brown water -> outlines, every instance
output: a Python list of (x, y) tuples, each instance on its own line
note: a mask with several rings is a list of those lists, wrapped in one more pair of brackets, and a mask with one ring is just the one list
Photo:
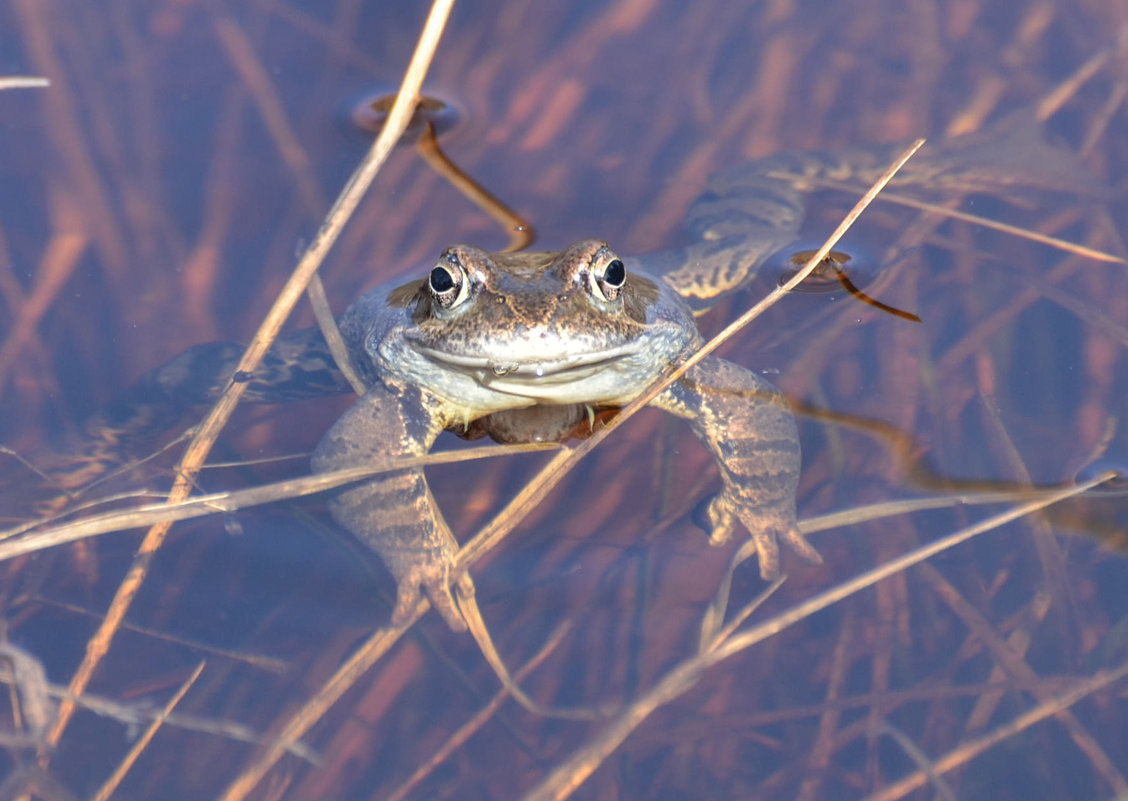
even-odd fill
[[(441, 144), (457, 163), (535, 224), (541, 248), (599, 235), (630, 254), (678, 244), (680, 216), (714, 169), (790, 148), (827, 150), (968, 131), (991, 131), (966, 174), (998, 184), (1006, 174), (1037, 185), (968, 193), (919, 186), (903, 193), (1124, 256), (1125, 55), (1112, 52), (1054, 111), (1039, 102), (1096, 54), (1113, 47), (1128, 18), (1118, 3), (763, 2), (499, 3), (459, 2), (425, 88), (458, 111)], [(348, 120), (354, 103), (399, 81), (424, 12), (405, 3), (12, 2), (0, 10), (0, 74), (48, 74), (52, 88), (0, 91), (0, 443), (38, 464), (74, 443), (82, 420), (147, 369), (199, 341), (248, 338), (370, 139)], [(576, 798), (866, 798), (918, 769), (917, 756), (940, 760), (1126, 660), (1128, 559), (1096, 542), (1125, 534), (1125, 500), (1108, 494), (1005, 526), (857, 594), (722, 663), (640, 725), (576, 792)], [(800, 517), (908, 498), (1066, 482), (1089, 465), (1128, 465), (1122, 420), (1128, 315), (1125, 267), (880, 200), (843, 243), (867, 292), (923, 318), (918, 326), (858, 303), (840, 291), (787, 297), (721, 352), (777, 381), (799, 408), (804, 457)], [(391, 578), (335, 532), (316, 499), (176, 525), (87, 691), (96, 697), (160, 707), (205, 662), (176, 711), (210, 722), (206, 733), (166, 723), (122, 782), (117, 798), (220, 799), (260, 752), (215, 730), (228, 721), (270, 738), (386, 617)], [(508, 665), (524, 665), (564, 621), (573, 627), (523, 684), (546, 705), (630, 703), (696, 650), (698, 623), (731, 554), (708, 546), (691, 512), (717, 485), (708, 457), (680, 422), (646, 411), (605, 444), (473, 572), (484, 615)], [(469, 637), (452, 635), (430, 615), (301, 739), (321, 760), (283, 755), (249, 798), (384, 799), (487, 703), (498, 683)], [(961, 799), (1109, 798), (1128, 792), (1123, 682), (941, 771), (947, 789)], [(322, 271), (335, 308), (390, 276), (414, 274), (450, 242), (502, 247), (506, 234), (402, 146), (392, 158)], [(130, 531), (0, 564), (0, 598), (8, 639), (42, 662), (52, 683), (68, 684), (141, 539)], [(542, 719), (507, 702), (411, 791), (410, 798), (520, 798), (607, 725)], [(791, 577), (752, 623), (1018, 501), (988, 506), (962, 504), (857, 522), (812, 535), (826, 564), (785, 563)], [(35, 785), (38, 798), (90, 797), (124, 759), (138, 726), (80, 710)], [(347, 400), (242, 410), (211, 457), (220, 462), (309, 452)], [(431, 470), (436, 497), (462, 539), (486, 522), (545, 458), (527, 456)], [(861, 191), (816, 193), (800, 247), (816, 246)], [(204, 490), (244, 486), (306, 471), (304, 459), (204, 474)], [(39, 484), (12, 460), (4, 464), (0, 516), (20, 520)], [(701, 320), (711, 333), (774, 285), (781, 265), (769, 266), (754, 287)], [(763, 588), (754, 568), (737, 571), (732, 598), (740, 606)], [(169, 455), (121, 485), (165, 487)], [(30, 775), (30, 748), (10, 748), (0, 773)], [(1022, 140), (1040, 108), (1052, 152)]]

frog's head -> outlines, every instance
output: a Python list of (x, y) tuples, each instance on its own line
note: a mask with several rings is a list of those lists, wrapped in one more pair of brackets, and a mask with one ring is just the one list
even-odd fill
[(585, 239), (560, 252), (491, 253), (469, 246), (454, 246), (445, 250), (426, 278), (390, 292), (386, 304), (410, 310), (411, 325), (401, 332), (406, 345), (440, 372), (471, 377), (483, 388), (540, 402), (556, 403), (593, 402), (615, 395), (616, 383), (650, 380), (697, 332), (669, 296), (673, 294), (642, 274), (629, 274), (623, 262), (605, 242)]

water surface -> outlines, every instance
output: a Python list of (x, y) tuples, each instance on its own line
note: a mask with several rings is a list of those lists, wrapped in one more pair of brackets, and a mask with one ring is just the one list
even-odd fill
[[(1050, 114), (1043, 100), (1095, 55), (1114, 47), (1123, 17), (1115, 3), (813, 3), (641, 2), (549, 4), (468, 0), (458, 4), (426, 86), (458, 112), (441, 142), (451, 158), (534, 224), (544, 249), (601, 236), (626, 253), (656, 251), (679, 243), (681, 215), (715, 169), (788, 149), (832, 150), (974, 131), (1006, 144), (968, 161), (967, 174), (998, 183), (993, 191), (915, 187), (904, 194), (1124, 256), (1124, 56), (1114, 52)], [(83, 420), (144, 372), (198, 341), (248, 338), (370, 139), (348, 119), (353, 104), (399, 80), (424, 11), (398, 3), (112, 3), (105, 8), (16, 0), (0, 14), (2, 73), (49, 75), (52, 88), (0, 92), (0, 338), (0, 442), (38, 465), (76, 446)], [(920, 768), (909, 748), (936, 760), (1123, 663), (1128, 561), (1098, 541), (1124, 534), (1124, 499), (1109, 494), (1005, 526), (848, 599), (709, 671), (694, 688), (647, 720), (577, 792), (577, 798), (867, 798)], [(725, 356), (771, 377), (799, 409), (804, 453), (801, 518), (901, 499), (1068, 483), (1091, 463), (1123, 465), (1128, 303), (1123, 266), (880, 200), (843, 242), (865, 291), (923, 318), (914, 325), (836, 292), (789, 296), (721, 350)], [(335, 531), (315, 498), (175, 526), (88, 690), (100, 697), (161, 707), (201, 661), (206, 665), (177, 711), (213, 722), (208, 733), (166, 724), (126, 776), (118, 797), (216, 799), (254, 762), (257, 748), (214, 731), (222, 721), (276, 733), (387, 614), (391, 577)], [(708, 456), (681, 422), (646, 411), (605, 444), (474, 571), (479, 601), (504, 659), (516, 669), (564, 622), (572, 627), (524, 686), (544, 704), (630, 703), (696, 649), (698, 623), (732, 552), (708, 547), (692, 511), (718, 485)], [(469, 637), (452, 635), (430, 615), (302, 739), (320, 761), (284, 755), (251, 798), (387, 798), (496, 692), (497, 682)], [(403, 146), (396, 152), (325, 266), (323, 276), (336, 309), (375, 283), (420, 272), (449, 243), (502, 247), (507, 235)], [(942, 773), (958, 798), (1107, 798), (1126, 793), (1123, 683)], [(130, 531), (4, 563), (0, 583), (6, 636), (42, 662), (52, 683), (69, 682), (142, 536)], [(519, 798), (605, 725), (541, 719), (507, 702), (408, 796)], [(789, 579), (755, 621), (1016, 502), (983, 507), (963, 503), (841, 526), (812, 536), (825, 564), (786, 561)], [(218, 443), (213, 462), (308, 453), (348, 401), (243, 409)], [(434, 492), (459, 537), (471, 536), (545, 459), (525, 456), (431, 470)], [(48, 773), (77, 797), (91, 796), (122, 760), (138, 727), (80, 710), (51, 758)], [(815, 191), (799, 249), (816, 245), (863, 189)], [(300, 459), (205, 473), (200, 486), (212, 491), (303, 474)], [(21, 520), (48, 490), (13, 460), (4, 465), (3, 517)], [(710, 334), (775, 285), (782, 263), (772, 263), (750, 290), (701, 318)], [(167, 487), (171, 454), (105, 489)], [(733, 602), (743, 604), (764, 588), (754, 567), (736, 573)], [(0, 766), (9, 776), (30, 764), (28, 749), (13, 749)], [(1045, 130), (1045, 151), (1014, 133), (1016, 124)]]

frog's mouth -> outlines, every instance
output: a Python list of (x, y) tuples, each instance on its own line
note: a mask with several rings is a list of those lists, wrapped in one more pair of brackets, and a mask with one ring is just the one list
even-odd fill
[(504, 391), (504, 385), (511, 384), (524, 386), (565, 384), (582, 381), (592, 376), (605, 372), (615, 373), (622, 361), (637, 354), (639, 347), (630, 345), (603, 350), (568, 354), (560, 357), (525, 360), (517, 360), (475, 355), (455, 354), (416, 345), (418, 352), (429, 360), (471, 376), (484, 385)]

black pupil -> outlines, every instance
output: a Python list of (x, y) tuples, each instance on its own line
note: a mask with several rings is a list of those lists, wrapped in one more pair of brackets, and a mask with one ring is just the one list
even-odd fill
[(431, 271), (429, 281), (433, 291), (440, 294), (448, 292), (454, 289), (455, 283), (450, 271), (441, 266), (437, 266)]
[(603, 280), (610, 285), (617, 287), (622, 285), (625, 279), (625, 267), (622, 261), (618, 259), (614, 259), (608, 263), (604, 271)]

